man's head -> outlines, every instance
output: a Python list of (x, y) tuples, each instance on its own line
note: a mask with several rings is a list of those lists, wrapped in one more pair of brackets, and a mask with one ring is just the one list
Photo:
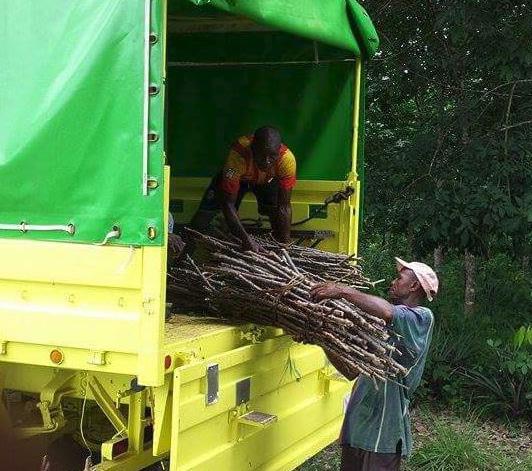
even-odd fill
[(271, 168), (279, 157), (279, 153), (281, 145), (281, 137), (279, 131), (275, 128), (271, 126), (265, 126), (257, 129), (254, 133), (254, 138), (251, 147), (254, 161), (261, 171), (266, 171)]
[(390, 299), (393, 304), (404, 304), (413, 303), (418, 304), (426, 298), (431, 302), (438, 291), (439, 281), (434, 271), (428, 265), (418, 262), (414, 262), (408, 263), (396, 257), (396, 264), (398, 275), (391, 285), (389, 292)]

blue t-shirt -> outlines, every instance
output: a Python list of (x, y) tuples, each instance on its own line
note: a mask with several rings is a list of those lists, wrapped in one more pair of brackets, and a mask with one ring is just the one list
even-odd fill
[(397, 379), (397, 382), (387, 381), (377, 381), (378, 390), (372, 380), (364, 376), (359, 377), (348, 404), (340, 438), (341, 444), (378, 453), (393, 453), (400, 452), (404, 456), (409, 456), (412, 449), (412, 440), (408, 407), (413, 393), (420, 383), (433, 331), (434, 317), (430, 309), (419, 306), (414, 308), (403, 305), (393, 307), (393, 320), (389, 327), (391, 336), (389, 342), (395, 345), (402, 355), (395, 355), (395, 359), (409, 371), (405, 376)]

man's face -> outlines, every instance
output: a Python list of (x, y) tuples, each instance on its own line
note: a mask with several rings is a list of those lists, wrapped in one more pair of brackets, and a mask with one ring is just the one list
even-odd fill
[(419, 289), (419, 283), (413, 271), (404, 267), (398, 274), (391, 284), (389, 291), (389, 298), (392, 304), (399, 304), (409, 296), (413, 292)]
[(253, 155), (254, 160), (257, 166), (260, 170), (265, 172), (272, 168), (276, 161), (279, 157), (279, 147), (275, 148), (268, 146), (257, 144), (252, 147)]

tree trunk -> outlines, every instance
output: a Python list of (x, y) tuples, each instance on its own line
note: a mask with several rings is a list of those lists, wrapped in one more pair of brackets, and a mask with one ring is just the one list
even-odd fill
[(522, 268), (525, 273), (527, 273), (530, 267), (530, 258), (528, 255), (524, 255), (522, 258)]
[(465, 280), (464, 310), (467, 315), (471, 315), (473, 313), (475, 306), (475, 293), (476, 273), (476, 269), (475, 256), (466, 250), (464, 256)]
[(441, 272), (441, 270), (443, 263), (444, 259), (443, 254), (443, 247), (440, 245), (434, 249), (434, 269), (437, 273)]

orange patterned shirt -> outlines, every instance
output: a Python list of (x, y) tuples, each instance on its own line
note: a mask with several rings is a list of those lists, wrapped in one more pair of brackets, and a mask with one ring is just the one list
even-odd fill
[(232, 194), (238, 193), (241, 183), (247, 183), (259, 185), (268, 183), (274, 178), (278, 178), (280, 187), (286, 190), (290, 190), (296, 185), (296, 161), (294, 155), (286, 145), (282, 144), (279, 151), (279, 157), (276, 161), (271, 170), (267, 172), (261, 171), (254, 162), (251, 147), (253, 136), (242, 136), (231, 147), (229, 154), (223, 168), (220, 186), (225, 193)]

